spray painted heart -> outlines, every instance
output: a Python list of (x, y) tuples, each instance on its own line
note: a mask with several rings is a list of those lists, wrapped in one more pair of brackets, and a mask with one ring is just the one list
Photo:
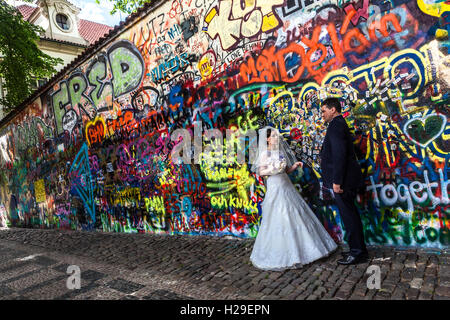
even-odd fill
[(87, 123), (85, 128), (86, 132), (85, 131), (86, 139), (87, 141), (89, 146), (92, 144), (97, 143), (101, 143), (104, 138), (105, 138), (106, 132), (106, 126), (103, 119), (101, 118), (97, 118), (93, 121), (91, 121)]
[(431, 114), (421, 118), (414, 118), (409, 120), (405, 125), (403, 129), (404, 132), (410, 140), (424, 148), (433, 141), (441, 135), (445, 129), (446, 124), (447, 120), (445, 116), (441, 114)]

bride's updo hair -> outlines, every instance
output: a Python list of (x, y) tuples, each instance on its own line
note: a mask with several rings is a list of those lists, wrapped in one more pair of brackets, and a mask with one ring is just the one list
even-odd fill
[(266, 139), (268, 139), (271, 135), (273, 129), (272, 128), (268, 128), (266, 131)]

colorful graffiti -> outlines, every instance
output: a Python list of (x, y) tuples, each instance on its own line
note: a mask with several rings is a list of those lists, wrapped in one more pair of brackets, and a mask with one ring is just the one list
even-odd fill
[[(119, 39), (99, 49), (74, 68), (0, 130), (0, 226), (11, 226), (176, 234), (234, 235), (240, 237), (255, 237), (258, 231), (265, 191), (264, 179), (249, 171), (249, 164), (238, 160), (239, 155), (249, 156), (253, 136), (248, 133), (266, 125), (277, 127), (304, 165), (303, 174), (296, 172), (289, 175), (335, 241), (343, 241), (345, 237), (337, 206), (320, 198), (321, 171), (318, 157), (326, 128), (320, 117), (320, 101), (329, 96), (339, 96), (344, 103), (343, 114), (355, 136), (355, 148), (366, 178), (366, 193), (358, 196), (357, 204), (362, 218), (367, 242), (373, 244), (448, 247), (450, 242), (449, 157), (450, 147), (449, 104), (450, 64), (448, 32), (450, 12), (448, 1), (314, 0), (243, 1), (227, 0), (173, 0), (164, 3), (120, 34)], [(194, 148), (179, 148), (188, 139)], [(243, 152), (229, 153), (230, 145)]]

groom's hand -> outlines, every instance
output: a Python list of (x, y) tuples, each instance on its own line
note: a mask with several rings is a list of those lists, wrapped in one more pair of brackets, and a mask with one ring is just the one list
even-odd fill
[(333, 189), (334, 193), (343, 193), (343, 191), (340, 186), (341, 185), (335, 184), (333, 184)]

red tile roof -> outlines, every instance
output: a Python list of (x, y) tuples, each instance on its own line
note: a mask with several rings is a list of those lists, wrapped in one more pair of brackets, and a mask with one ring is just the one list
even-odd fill
[[(95, 43), (98, 40), (109, 32), (113, 28), (107, 25), (102, 24), (87, 20), (79, 19), (78, 29), (80, 36), (91, 44)], [(21, 5), (17, 7), (17, 8), (22, 15), (24, 20), (28, 20), (34, 11), (38, 9), (38, 7), (34, 7), (27, 5)]]
[(32, 14), (34, 11), (38, 9), (38, 7), (34, 7), (27, 5), (19, 5), (21, 6), (17, 6), (17, 8), (22, 15), (24, 20), (28, 20), (28, 19)]
[(81, 19), (79, 19), (78, 31), (79, 31), (81, 37), (82, 37), (91, 44), (95, 43), (95, 42), (106, 34), (111, 30), (113, 29), (112, 27), (102, 24), (87, 20)]

